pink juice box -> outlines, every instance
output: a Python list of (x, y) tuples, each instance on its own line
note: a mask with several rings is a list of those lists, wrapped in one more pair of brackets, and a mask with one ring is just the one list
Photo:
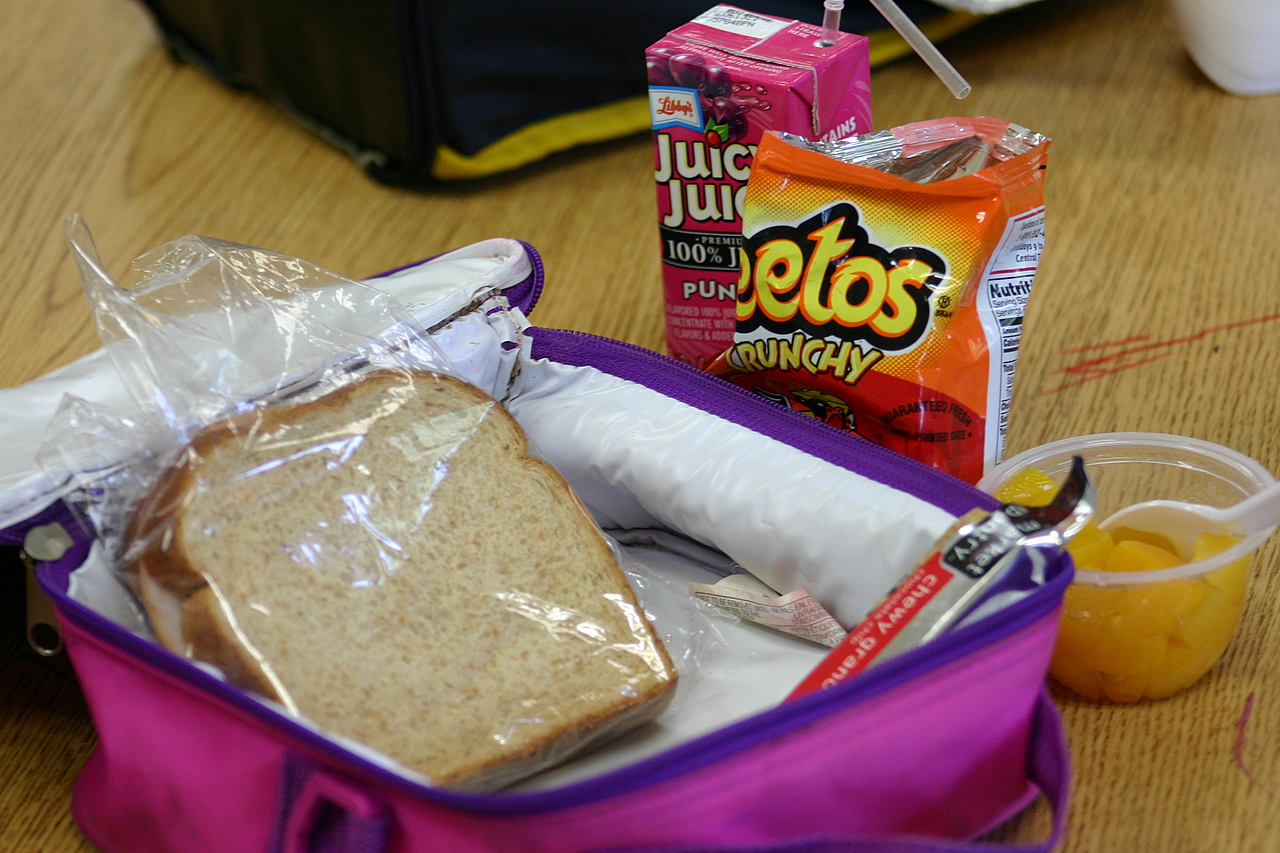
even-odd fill
[(766, 130), (787, 132), (813, 139), (838, 139), (872, 129), (867, 38), (840, 32), (832, 43), (824, 40), (821, 26), (753, 13), (721, 4), (668, 34), (646, 51), (654, 144), (668, 352), (683, 361), (703, 369), (733, 343), (743, 203), (755, 148)]

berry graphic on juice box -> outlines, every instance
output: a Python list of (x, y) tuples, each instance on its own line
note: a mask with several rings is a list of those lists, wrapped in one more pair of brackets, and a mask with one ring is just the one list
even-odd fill
[(675, 357), (702, 369), (733, 344), (744, 197), (756, 147), (765, 130), (785, 131), (817, 140), (841, 138), (871, 130), (871, 104), (867, 38), (842, 32), (829, 44), (820, 26), (753, 13), (720, 4), (670, 33), (646, 51), (653, 135), (668, 351)]

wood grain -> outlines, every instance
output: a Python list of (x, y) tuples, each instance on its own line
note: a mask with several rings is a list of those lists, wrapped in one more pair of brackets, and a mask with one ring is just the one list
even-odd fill
[[(503, 178), (426, 193), (378, 186), (337, 152), (260, 99), (225, 89), (192, 67), (173, 64), (140, 6), (128, 0), (0, 0), (0, 386), (21, 383), (93, 350), (99, 345), (67, 248), (62, 220), (73, 211), (88, 219), (107, 269), (122, 274), (133, 257), (170, 239), (193, 232), (277, 249), (356, 278), (494, 235), (527, 239), (544, 254), (549, 282), (536, 315), (539, 324), (584, 330), (661, 349), (663, 335), (649, 141), (641, 137), (580, 151)], [(917, 59), (903, 60), (872, 75), (877, 128), (951, 114), (1005, 117), (1055, 138), (1047, 179), (1048, 243), (1031, 301), (1013, 406), (1009, 452), (1074, 434), (1118, 430), (1168, 431), (1224, 443), (1280, 472), (1280, 295), (1276, 270), (1280, 268), (1280, 96), (1246, 99), (1221, 93), (1189, 62), (1161, 0), (1046, 0), (990, 20), (945, 44), (946, 53), (974, 86), (971, 98), (957, 103)], [(1197, 686), (1166, 701), (1121, 707), (1055, 694), (1066, 721), (1076, 768), (1065, 850), (1077, 853), (1276, 851), (1280, 846), (1280, 554), (1274, 541), (1260, 554), (1241, 629), (1222, 662)], [(0, 691), (0, 849), (12, 852), (92, 850), (71, 824), (68, 808), (72, 780), (95, 743), (90, 721), (71, 676), (34, 658), (21, 643), (20, 574), (5, 561)], [(1029, 841), (1044, 833), (1048, 817), (1039, 805), (994, 835), (1001, 841)]]

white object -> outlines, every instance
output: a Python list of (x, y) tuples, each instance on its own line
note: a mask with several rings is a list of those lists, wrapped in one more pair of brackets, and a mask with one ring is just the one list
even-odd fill
[(729, 5), (717, 5), (695, 18), (692, 22), (724, 31), (761, 40), (766, 39), (786, 28), (793, 22), (747, 11)]
[(957, 11), (963, 11), (981, 15), (998, 13), (1019, 6), (1025, 5), (1035, 0), (933, 0), (937, 5)]
[(1262, 95), (1280, 92), (1280, 0), (1173, 0), (1173, 9), (1187, 50), (1206, 76), (1226, 91), (1240, 95)]
[(1112, 514), (1101, 526), (1109, 532), (1121, 526), (1163, 535), (1171, 540), (1183, 558), (1190, 559), (1195, 541), (1201, 533), (1240, 535), (1247, 535), (1266, 530), (1280, 524), (1280, 483), (1275, 483), (1235, 505), (1223, 508), (1171, 500), (1152, 500), (1131, 505)]
[(721, 579), (713, 584), (691, 583), (689, 588), (693, 595), (740, 618), (832, 648), (836, 647), (848, 633), (806, 590), (794, 590), (782, 596), (749, 573), (736, 573)]
[(541, 455), (559, 470), (605, 530), (667, 528), (728, 556), (775, 590), (807, 589), (843, 625), (855, 625), (914, 565), (955, 518), (926, 502), (652, 390), (589, 367), (574, 367), (541, 360), (526, 360), (505, 402)]

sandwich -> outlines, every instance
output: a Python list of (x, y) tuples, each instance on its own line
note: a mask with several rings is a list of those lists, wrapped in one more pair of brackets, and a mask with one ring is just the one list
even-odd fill
[(656, 717), (671, 697), (677, 673), (594, 521), (558, 471), (530, 454), (524, 432), (502, 405), (476, 387), (448, 375), (381, 368), (312, 400), (272, 404), (201, 429), (138, 503), (125, 537), (126, 571), (159, 642), (177, 654), (212, 665), (229, 680), (330, 733), (369, 746), (438, 785), (474, 790), (499, 788)]

